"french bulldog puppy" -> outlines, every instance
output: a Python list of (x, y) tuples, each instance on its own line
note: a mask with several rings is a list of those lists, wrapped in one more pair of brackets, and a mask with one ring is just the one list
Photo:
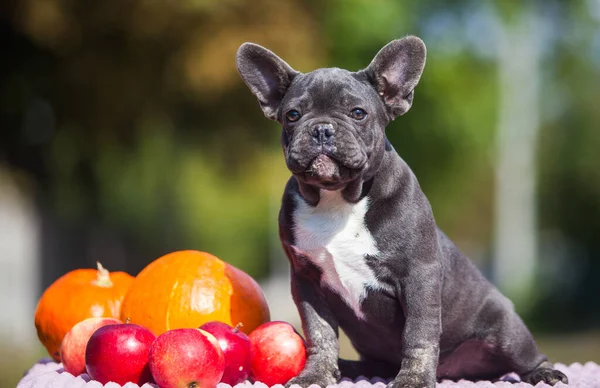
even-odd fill
[[(322, 68), (305, 74), (296, 71), (272, 52), (256, 44), (246, 43), (239, 48), (236, 60), (241, 77), (258, 100), (264, 114), (282, 125), (281, 141), (287, 166), (292, 173), (284, 192), (279, 218), (280, 239), (291, 266), (291, 290), (300, 315), (307, 342), (308, 357), (304, 370), (287, 384), (326, 386), (336, 382), (341, 376), (356, 377), (360, 375), (393, 378), (388, 387), (434, 387), (437, 379), (496, 379), (509, 372), (517, 372), (523, 381), (533, 384), (567, 382), (567, 377), (555, 369), (539, 351), (529, 331), (514, 310), (512, 303), (493, 286), (436, 225), (431, 207), (412, 171), (392, 147), (385, 134), (386, 125), (409, 110), (425, 64), (426, 47), (418, 37), (409, 36), (386, 44), (364, 70), (353, 72), (337, 68)], [(339, 360), (338, 327), (345, 331), (361, 357), (359, 361)]]

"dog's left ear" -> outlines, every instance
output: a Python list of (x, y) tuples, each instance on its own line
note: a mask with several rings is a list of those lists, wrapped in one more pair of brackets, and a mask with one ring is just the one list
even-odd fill
[(378, 92), (381, 96), (393, 119), (407, 112), (413, 103), (414, 89), (418, 83), (424, 68), (426, 59), (426, 47), (422, 40), (414, 36), (408, 36), (401, 39), (395, 40), (383, 47), (374, 58), (369, 66), (364, 70)]
[(300, 73), (293, 69), (284, 61), (271, 51), (259, 45), (251, 43), (244, 43), (239, 47), (236, 57), (236, 63), (238, 71), (244, 81), (251, 91), (258, 99), (261, 107), (266, 117), (273, 120), (277, 120), (280, 106), (286, 91), (295, 76)]

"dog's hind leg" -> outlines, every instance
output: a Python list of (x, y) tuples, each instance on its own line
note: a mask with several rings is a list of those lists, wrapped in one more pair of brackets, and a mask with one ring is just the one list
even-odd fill
[(517, 373), (520, 377), (522, 381), (535, 385), (540, 382), (542, 382), (553, 385), (559, 382), (568, 383), (567, 376), (554, 368), (545, 355), (541, 354), (531, 334), (519, 316), (511, 308), (510, 310), (498, 311), (498, 314), (489, 314), (487, 318), (495, 318), (496, 322), (485, 341), (489, 343), (492, 350), (496, 357), (496, 360), (506, 365), (508, 371)]

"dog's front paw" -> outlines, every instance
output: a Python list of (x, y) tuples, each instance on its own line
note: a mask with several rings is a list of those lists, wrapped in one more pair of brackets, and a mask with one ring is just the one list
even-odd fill
[(338, 370), (328, 373), (302, 373), (288, 381), (285, 385), (286, 388), (288, 388), (292, 385), (296, 384), (304, 388), (306, 388), (312, 384), (316, 384), (324, 388), (330, 385), (337, 383), (340, 377), (340, 374)]
[(435, 377), (431, 377), (427, 374), (409, 373), (411, 372), (405, 373), (401, 372), (398, 376), (388, 384), (386, 388), (434, 388), (436, 382)]
[(550, 385), (554, 385), (559, 382), (563, 383), (568, 384), (568, 380), (566, 376), (561, 372), (557, 370), (550, 368), (539, 368), (522, 377), (522, 380), (534, 386), (540, 382), (543, 382)]

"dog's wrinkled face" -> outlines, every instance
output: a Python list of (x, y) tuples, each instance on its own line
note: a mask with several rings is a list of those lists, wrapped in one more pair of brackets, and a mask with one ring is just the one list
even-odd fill
[(279, 121), (283, 124), (282, 143), (287, 165), (297, 178), (309, 184), (330, 190), (339, 189), (362, 173), (373, 162), (369, 160), (377, 154), (372, 151), (384, 144), (384, 130), (387, 123), (384, 104), (377, 92), (369, 82), (364, 73), (352, 73), (347, 70), (335, 69), (321, 69), (305, 74), (300, 74), (295, 77), (286, 92), (281, 105)]
[[(301, 185), (319, 189), (336, 190), (343, 189), (352, 182), (363, 181), (376, 171), (384, 155), (385, 143), (385, 126), (394, 118), (405, 113), (411, 106), (415, 87), (419, 80), (425, 64), (425, 46), (419, 38), (411, 36), (393, 41), (381, 49), (367, 68), (356, 73), (336, 68), (319, 69), (306, 74), (299, 73), (269, 50), (255, 44), (245, 43), (239, 48), (236, 59), (238, 71), (247, 85), (257, 98), (266, 116), (281, 123), (283, 127), (281, 138), (287, 165)], [(356, 193), (350, 197), (356, 199)]]

